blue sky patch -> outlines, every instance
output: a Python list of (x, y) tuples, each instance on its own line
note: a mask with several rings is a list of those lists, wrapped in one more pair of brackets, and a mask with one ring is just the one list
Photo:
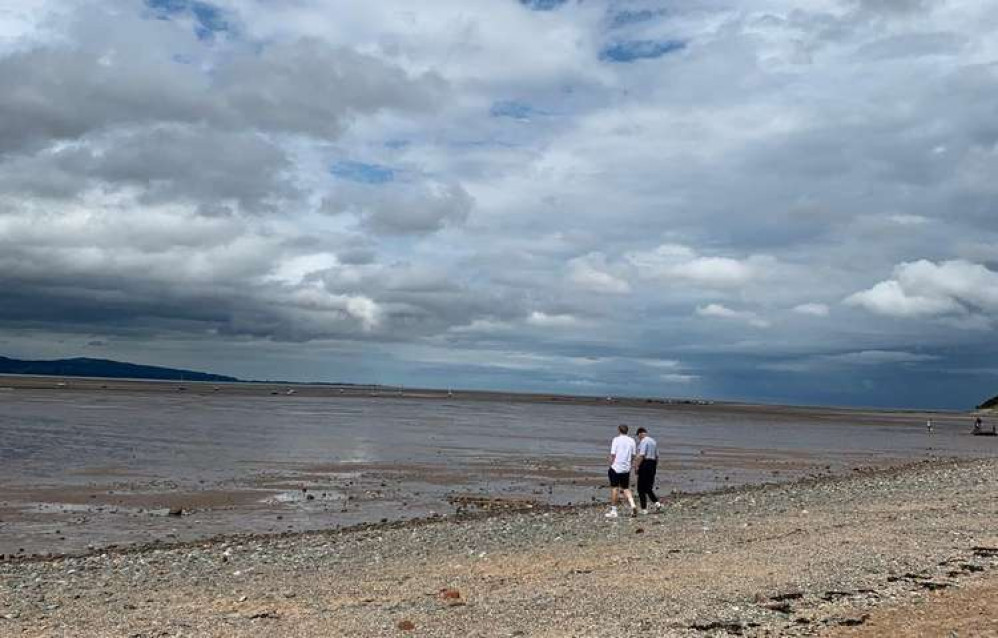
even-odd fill
[(536, 11), (550, 11), (556, 9), (565, 3), (568, 0), (520, 0), (521, 4), (529, 9)]
[(217, 33), (231, 31), (231, 25), (226, 19), (222, 9), (211, 4), (194, 0), (146, 0), (146, 5), (155, 11), (160, 19), (169, 19), (174, 16), (188, 14), (195, 19), (195, 32), (199, 39), (205, 40), (210, 39)]
[(379, 165), (347, 160), (343, 160), (335, 163), (330, 169), (331, 174), (342, 179), (369, 184), (383, 184), (393, 181), (395, 177), (395, 171), (389, 167)]
[(628, 10), (624, 10), (614, 13), (610, 19), (610, 28), (617, 28), (649, 21), (665, 13), (665, 10), (652, 10), (646, 9), (636, 11)]
[(678, 40), (666, 40), (662, 41), (646, 40), (634, 40), (615, 43), (608, 45), (601, 50), (599, 58), (604, 61), (619, 63), (627, 63), (642, 59), (651, 59), (661, 57), (667, 54), (684, 49), (687, 44)]

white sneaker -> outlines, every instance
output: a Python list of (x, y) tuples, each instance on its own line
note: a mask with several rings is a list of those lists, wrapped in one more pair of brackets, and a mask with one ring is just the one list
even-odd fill
[(664, 507), (663, 506), (661, 502), (656, 502), (655, 504), (655, 508), (656, 510), (660, 510)]
[(618, 513), (616, 509), (612, 509), (604, 515), (607, 518), (618, 518)]

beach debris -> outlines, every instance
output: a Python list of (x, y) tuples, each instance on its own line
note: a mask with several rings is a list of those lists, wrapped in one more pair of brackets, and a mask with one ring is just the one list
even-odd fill
[(440, 599), (448, 606), (463, 606), (467, 603), (463, 600), (459, 590), (451, 588), (444, 588), (440, 590), (439, 595)]
[(788, 614), (793, 613), (793, 607), (789, 601), (771, 601), (762, 604), (762, 607), (776, 612)]
[(249, 619), (278, 619), (280, 616), (276, 610), (272, 609), (265, 609), (253, 613), (249, 615)]
[(410, 620), (405, 619), (401, 620), (397, 623), (397, 628), (402, 631), (413, 631), (417, 626)]
[(634, 530), (635, 535), (636, 534), (642, 534), (646, 531), (643, 529), (645, 528), (639, 527)]
[(870, 615), (865, 613), (858, 616), (850, 617), (835, 617), (829, 618), (824, 621), (825, 624), (832, 624), (842, 626), (858, 626), (864, 624), (869, 619)]
[(167, 513), (168, 516), (179, 517), (183, 515), (183, 508), (176, 506), (170, 507)]
[(775, 595), (770, 597), (770, 601), (781, 601), (798, 600), (802, 598), (804, 594), (799, 591), (792, 591)]
[(714, 621), (697, 621), (690, 625), (689, 628), (697, 631), (704, 632), (723, 631), (729, 634), (738, 635), (743, 635), (746, 629), (759, 626), (759, 623), (751, 622), (746, 623), (741, 621), (728, 621), (716, 620)]

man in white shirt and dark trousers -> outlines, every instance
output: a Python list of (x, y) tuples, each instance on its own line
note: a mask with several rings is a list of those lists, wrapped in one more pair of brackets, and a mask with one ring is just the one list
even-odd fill
[(635, 461), (637, 468), (637, 487), (642, 514), (647, 514), (647, 502), (650, 498), (656, 509), (661, 509), (662, 506), (654, 492), (654, 484), (657, 467), (657, 442), (647, 434), (647, 430), (642, 427), (638, 427), (637, 434), (639, 441), (637, 449), (637, 457)]
[(605, 516), (609, 518), (618, 518), (617, 506), (619, 498), (619, 493), (621, 489), (631, 508), (631, 516), (637, 516), (637, 510), (629, 485), (632, 460), (636, 451), (636, 446), (634, 441), (631, 437), (627, 436), (628, 426), (621, 423), (618, 427), (619, 434), (612, 441), (609, 459), (610, 467), (608, 473), (611, 489), (611, 509)]

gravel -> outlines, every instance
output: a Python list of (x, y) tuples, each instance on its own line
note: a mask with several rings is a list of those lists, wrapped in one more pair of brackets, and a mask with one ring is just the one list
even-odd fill
[(317, 533), (232, 537), (168, 547), (156, 546), (36, 560), (7, 559), (0, 563), (0, 636), (267, 636), (716, 636), (815, 635), (865, 623), (871, 610), (914, 602), (940, 591), (995, 577), (998, 558), (996, 460), (924, 462), (905, 468), (671, 498), (660, 514), (608, 521), (600, 508), (584, 507), (443, 518)]

